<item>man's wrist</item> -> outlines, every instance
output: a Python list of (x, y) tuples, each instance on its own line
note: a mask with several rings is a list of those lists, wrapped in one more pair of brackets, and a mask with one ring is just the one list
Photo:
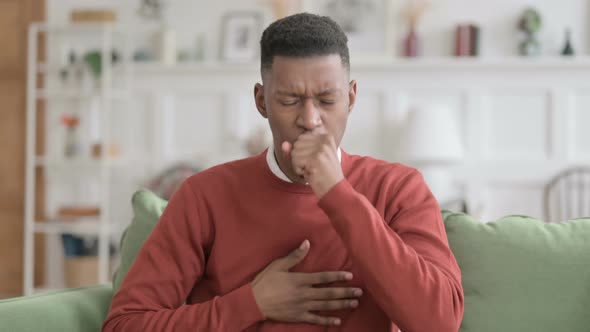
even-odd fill
[(319, 200), (320, 199), (321, 199), (331, 190), (341, 181), (345, 178), (342, 175), (341, 177), (337, 177), (333, 180), (329, 180), (325, 182), (327, 183), (317, 185), (317, 188), (312, 188), (316, 194)]

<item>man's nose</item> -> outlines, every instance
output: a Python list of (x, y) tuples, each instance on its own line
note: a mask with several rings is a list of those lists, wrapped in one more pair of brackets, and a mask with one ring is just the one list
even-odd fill
[(300, 112), (299, 117), (300, 122), (299, 124), (307, 130), (311, 130), (315, 129), (321, 125), (321, 119), (320, 112), (314, 104), (312, 98), (306, 99)]

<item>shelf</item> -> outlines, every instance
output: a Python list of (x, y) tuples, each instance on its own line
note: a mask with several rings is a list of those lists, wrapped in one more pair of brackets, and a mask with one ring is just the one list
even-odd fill
[(30, 24), (38, 32), (63, 33), (94, 33), (92, 34), (108, 32), (109, 33), (114, 33), (115, 35), (128, 36), (132, 35), (131, 31), (138, 33), (155, 31), (161, 28), (160, 24), (143, 22), (140, 24), (127, 24), (116, 22), (82, 22), (59, 24), (48, 24), (44, 22)]
[(80, 158), (68, 159), (48, 159), (44, 157), (36, 157), (35, 162), (36, 166), (40, 167), (57, 168), (98, 168), (103, 166), (112, 167), (119, 167), (124, 166), (130, 164), (130, 160), (125, 158), (109, 159), (104, 160), (102, 159)]
[[(37, 62), (37, 72), (41, 74), (52, 74), (59, 75), (63, 67), (55, 64), (48, 64), (45, 62)], [(112, 74), (117, 75), (124, 75), (131, 71), (132, 62), (124, 62), (113, 65), (110, 69)]]
[(75, 100), (86, 99), (93, 97), (101, 98), (105, 98), (111, 100), (124, 100), (128, 98), (128, 94), (124, 92), (116, 90), (116, 87), (111, 87), (110, 90), (114, 90), (104, 95), (99, 92), (101, 91), (89, 92), (77, 91), (69, 89), (62, 89), (58, 91), (53, 90), (39, 89), (36, 92), (36, 97), (40, 99), (49, 99), (53, 98), (58, 99), (71, 99)]
[[(531, 57), (512, 56), (500, 57), (455, 57), (451, 56), (445, 57), (426, 57), (416, 58), (386, 57), (382, 56), (372, 57), (351, 57), (351, 70), (370, 71), (395, 70), (472, 69), (507, 69), (524, 70), (547, 69), (590, 69), (590, 56), (582, 55), (570, 57), (551, 56)], [(231, 74), (249, 72), (259, 74), (259, 62), (241, 63), (236, 63), (217, 61), (206, 61), (204, 62), (182, 62), (175, 65), (167, 65), (157, 62), (137, 62), (133, 64), (135, 74), (174, 74), (219, 73)]]
[(521, 69), (525, 70), (532, 69), (563, 69), (590, 68), (590, 56), (583, 56), (567, 57), (553, 56), (527, 57), (517, 56), (495, 57), (450, 57), (433, 57), (411, 58), (382, 59), (377, 58), (372, 60), (362, 58), (357, 61), (351, 61), (351, 66), (353, 70), (357, 67), (364, 70), (369, 69), (389, 68), (396, 69), (469, 69), (473, 68), (484, 69)]
[(100, 230), (98, 221), (87, 218), (87, 220), (67, 221), (57, 221), (37, 222), (34, 224), (34, 228), (35, 232), (39, 233), (54, 234), (71, 233), (76, 234), (98, 234)]
[[(86, 235), (98, 235), (100, 232), (100, 224), (97, 217), (86, 217), (82, 218), (76, 218), (76, 220), (68, 221), (49, 220), (45, 222), (34, 222), (34, 230), (36, 233), (55, 234), (61, 234), (68, 233)], [(111, 225), (109, 232), (109, 234), (114, 234), (118, 233), (118, 229), (115, 225)]]
[[(111, 125), (116, 112), (124, 112), (128, 102), (132, 102), (133, 72), (130, 54), (129, 42), (133, 36), (127, 28), (117, 24), (76, 24), (57, 26), (39, 23), (29, 26), (28, 43), (32, 51), (27, 54), (27, 69), (31, 79), (27, 88), (27, 154), (25, 200), (26, 229), (24, 263), (24, 289), (27, 294), (51, 292), (61, 289), (62, 284), (53, 277), (47, 280), (51, 284), (34, 285), (34, 275), (38, 250), (34, 235), (43, 234), (57, 238), (64, 234), (89, 235), (99, 241), (97, 280), (101, 283), (108, 282), (110, 273), (108, 267), (102, 264), (108, 260), (114, 236), (119, 237), (125, 225), (117, 222), (116, 213), (108, 217), (112, 200), (119, 193), (118, 182), (123, 177), (127, 178), (129, 174), (118, 174), (123, 170), (132, 171), (133, 162), (145, 158), (132, 151), (123, 154), (112, 146), (113, 141), (109, 131), (100, 130), (101, 141), (83, 143), (83, 148), (75, 158), (66, 158), (63, 152), (65, 132), (58, 132), (50, 125), (64, 112), (82, 113), (88, 111), (95, 114), (79, 114), (92, 120), (97, 116), (101, 125)], [(57, 55), (60, 44), (64, 47), (79, 45), (85, 49), (95, 49), (110, 59), (111, 49), (118, 49), (121, 61), (115, 64), (102, 57), (102, 75), (95, 76), (92, 70), (63, 66)], [(102, 210), (104, 214), (83, 217), (63, 218), (58, 211), (46, 219), (35, 222), (30, 219), (42, 211), (60, 210), (56, 204), (71, 200), (71, 194), (81, 201), (92, 201)], [(35, 126), (49, 126), (42, 136), (42, 142), (46, 142), (47, 154), (35, 155), (40, 141), (35, 138)], [(54, 256), (63, 254), (58, 246), (48, 246), (48, 254)], [(91, 152), (96, 150), (90, 143), (100, 143), (102, 154), (95, 159)], [(41, 60), (34, 50), (48, 48), (46, 60)], [(73, 193), (66, 188), (61, 188), (61, 184), (68, 186), (75, 183), (80, 193)], [(44, 179), (37, 177), (35, 172), (41, 169), (47, 171)], [(44, 46), (41, 40), (47, 38), (57, 41)], [(40, 197), (46, 206), (38, 208)], [(68, 76), (62, 75), (62, 69), (68, 69)], [(40, 109), (48, 112), (43, 118)], [(88, 182), (92, 188), (83, 188)], [(101, 128), (87, 128), (84, 130), (105, 129)], [(39, 103), (43, 99), (47, 104)], [(127, 120), (126, 113), (123, 120)]]

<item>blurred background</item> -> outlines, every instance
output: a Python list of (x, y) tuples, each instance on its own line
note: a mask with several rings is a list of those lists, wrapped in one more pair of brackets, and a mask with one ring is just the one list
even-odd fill
[(130, 201), (134, 191), (146, 187), (167, 199), (185, 177), (215, 164), (259, 153), (272, 142), (267, 125), (254, 108), (253, 85), (260, 81), (258, 43), (262, 31), (271, 21), (302, 10), (332, 16), (347, 31), (351, 53), (351, 78), (358, 80), (358, 100), (341, 147), (348, 152), (409, 164), (419, 169), (443, 208), (469, 213), (484, 222), (511, 214), (529, 215), (552, 223), (590, 214), (590, 194), (583, 196), (590, 186), (590, 79), (590, 3), (586, 0), (428, 0), (245, 0), (237, 1), (167, 0), (86, 1), (63, 0), (0, 0), (0, 138), (2, 155), (0, 163), (0, 298), (107, 282), (117, 265), (118, 239), (133, 217)]

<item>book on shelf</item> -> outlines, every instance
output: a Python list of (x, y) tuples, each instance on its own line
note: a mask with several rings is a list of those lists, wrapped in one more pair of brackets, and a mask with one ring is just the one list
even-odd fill
[(57, 214), (60, 219), (69, 220), (73, 220), (77, 218), (86, 217), (95, 217), (100, 215), (100, 208), (95, 206), (64, 206), (59, 208)]
[(455, 55), (459, 57), (468, 56), (479, 56), (480, 36), (480, 29), (477, 25), (473, 24), (462, 24), (457, 26), (456, 30), (455, 51)]

